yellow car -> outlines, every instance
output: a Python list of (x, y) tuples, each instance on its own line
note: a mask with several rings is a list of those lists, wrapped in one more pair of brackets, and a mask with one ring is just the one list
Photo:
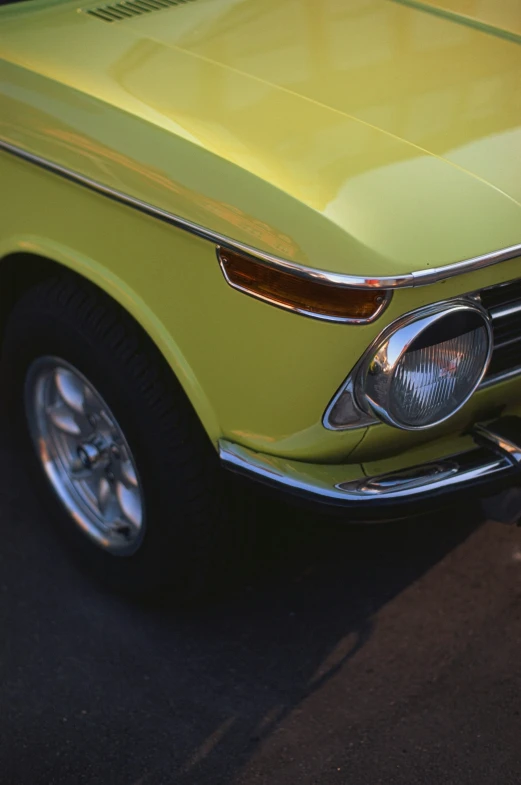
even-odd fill
[(447, 501), (460, 491), (487, 497), (515, 480), (520, 455), (521, 317), (521, 3), (504, 0), (291, 0), (84, 0), (3, 1), (0, 11), (0, 279), (3, 387), (16, 442), (25, 445), (28, 469), (38, 471), (65, 535), (95, 570), (120, 588), (139, 591), (167, 583), (192, 592), (214, 568), (232, 529), (223, 467), (302, 498), (339, 508), (347, 521), (391, 518)]

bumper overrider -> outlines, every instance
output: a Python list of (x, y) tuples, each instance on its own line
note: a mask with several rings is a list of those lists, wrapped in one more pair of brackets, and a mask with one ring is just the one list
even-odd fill
[[(521, 417), (507, 416), (489, 424), (476, 424), (472, 430), (474, 448), (434, 461), (376, 476), (365, 476), (362, 467), (349, 467), (351, 473), (358, 471), (360, 476), (353, 479), (344, 479), (347, 467), (306, 463), (257, 453), (239, 445), (224, 440), (220, 441), (220, 459), (225, 468), (283, 492), (287, 495), (348, 512), (353, 521), (367, 521), (401, 517), (421, 510), (432, 509), (432, 502), (441, 506), (468, 493), (473, 499), (494, 497), (494, 518), (508, 522), (521, 516), (521, 488), (514, 504), (515, 510), (513, 515), (511, 488), (521, 484)], [(505, 512), (502, 497), (497, 495), (502, 491), (506, 491), (505, 500), (509, 511)]]

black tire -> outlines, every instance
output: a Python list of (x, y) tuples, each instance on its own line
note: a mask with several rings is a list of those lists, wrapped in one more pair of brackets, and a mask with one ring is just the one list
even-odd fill
[[(45, 505), (73, 551), (97, 578), (118, 591), (136, 596), (149, 596), (166, 587), (175, 589), (179, 597), (190, 598), (201, 594), (227, 572), (226, 560), (232, 558), (232, 544), (240, 548), (236, 527), (243, 525), (236, 512), (231, 516), (225, 502), (227, 478), (220, 469), (216, 453), (181, 387), (153, 344), (123, 309), (94, 286), (74, 276), (45, 280), (24, 293), (11, 312), (5, 331), (2, 361), (2, 382), (7, 394), (8, 415), (15, 444), (22, 446), (21, 454), (28, 472), (41, 489)], [(146, 516), (146, 531), (139, 549), (130, 556), (118, 556), (103, 550), (80, 530), (56, 495), (41, 466), (30, 437), (24, 405), (24, 386), (28, 368), (36, 358), (48, 355), (60, 357), (78, 369), (102, 395), (122, 428), (135, 458), (143, 487)]]

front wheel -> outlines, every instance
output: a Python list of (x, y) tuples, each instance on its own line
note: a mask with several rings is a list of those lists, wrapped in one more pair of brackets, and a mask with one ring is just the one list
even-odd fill
[(46, 506), (71, 548), (96, 575), (118, 590), (139, 596), (169, 585), (186, 597), (201, 592), (222, 568), (237, 522), (229, 514), (216, 455), (182, 389), (151, 342), (120, 307), (88, 283), (69, 277), (45, 281), (25, 293), (15, 306), (6, 325), (1, 372), (8, 395), (9, 416), (28, 471), (41, 488)]

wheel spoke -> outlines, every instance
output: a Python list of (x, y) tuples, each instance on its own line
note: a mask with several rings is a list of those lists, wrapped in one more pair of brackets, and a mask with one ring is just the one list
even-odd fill
[(63, 368), (58, 368), (54, 376), (56, 387), (62, 399), (70, 409), (80, 414), (84, 414), (85, 396), (85, 387), (79, 378), (71, 372)]
[(116, 490), (117, 496), (121, 509), (125, 516), (133, 525), (137, 527), (141, 524), (142, 516), (142, 510), (140, 493), (137, 489), (126, 487), (122, 482), (118, 482)]
[(136, 472), (132, 462), (130, 460), (121, 461), (120, 468), (120, 474), (123, 481), (125, 485), (130, 486), (137, 488), (138, 484)]
[[(64, 404), (72, 411), (74, 419), (80, 430), (81, 436), (89, 436), (95, 431), (100, 415), (100, 400), (88, 385), (83, 383), (81, 379), (74, 373), (64, 368), (57, 368), (54, 377), (57, 391)], [(93, 423), (92, 419), (93, 415), (95, 419)]]
[(81, 428), (75, 418), (74, 413), (65, 403), (59, 402), (47, 408), (47, 415), (56, 428), (70, 435), (81, 435)]
[(116, 497), (112, 486), (107, 479), (103, 475), (98, 484), (98, 489), (97, 493), (99, 509), (106, 523), (111, 523), (119, 517), (120, 511), (117, 498)]
[(83, 409), (86, 418), (94, 416), (96, 423), (99, 424), (102, 419), (102, 414), (103, 404), (92, 389), (86, 385), (84, 392)]

